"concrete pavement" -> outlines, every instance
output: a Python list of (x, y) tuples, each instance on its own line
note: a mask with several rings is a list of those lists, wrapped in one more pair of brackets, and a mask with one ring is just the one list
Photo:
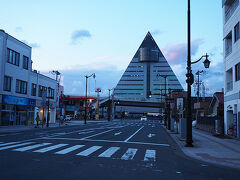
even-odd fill
[(177, 134), (167, 130), (171, 136), (179, 146), (185, 155), (190, 157), (196, 159), (210, 163), (212, 163), (217, 165), (221, 165), (229, 167), (234, 168), (240, 169), (240, 141), (238, 140), (225, 137), (225, 138), (220, 137), (216, 137), (212, 135), (211, 134), (197, 129), (193, 129), (193, 143), (194, 147), (185, 147), (185, 140), (180, 138), (180, 134)]

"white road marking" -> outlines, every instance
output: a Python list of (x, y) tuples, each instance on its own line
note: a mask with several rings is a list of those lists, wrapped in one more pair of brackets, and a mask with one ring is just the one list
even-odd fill
[(162, 146), (168, 147), (171, 145), (167, 144), (163, 144), (153, 143), (137, 142), (131, 142), (119, 141), (105, 140), (89, 139), (84, 139), (68, 138), (49, 138), (45, 137), (47, 138), (41, 138), (44, 139), (51, 139), (60, 140), (64, 140), (79, 141), (85, 141), (98, 142), (102, 142), (117, 143), (123, 143), (132, 144), (147, 145)]
[(14, 144), (19, 143), (17, 142), (10, 142), (8, 143), (0, 144), (0, 146), (2, 146)]
[(53, 150), (67, 145), (69, 144), (58, 144), (53, 146), (52, 146), (41, 149), (34, 151), (33, 152), (45, 153), (45, 152)]
[(156, 150), (149, 150), (147, 149), (145, 154), (144, 161), (155, 161), (156, 159)]
[(124, 142), (128, 142), (131, 138), (139, 132), (144, 126), (143, 126), (140, 128), (133, 134), (124, 141)]
[(80, 139), (83, 140), (84, 140), (88, 138), (100, 135), (111, 131), (115, 129), (111, 129), (103, 132), (102, 132), (89, 136), (82, 138)]
[(129, 148), (128, 149), (125, 154), (120, 158), (123, 160), (132, 160), (134, 157), (137, 151), (137, 149)]
[(98, 156), (99, 157), (111, 157), (114, 153), (120, 149), (120, 147), (111, 147)]
[(13, 151), (20, 151), (21, 152), (36, 148), (48, 145), (53, 144), (51, 143), (40, 143), (42, 144), (38, 144), (24, 147), (16, 149), (11, 150)]
[(70, 147), (57, 152), (54, 154), (66, 154), (80, 148), (84, 146), (85, 145), (77, 145)]
[(89, 131), (87, 132), (81, 132), (77, 134), (85, 134), (90, 133), (95, 131)]
[(117, 133), (113, 134), (116, 136), (122, 133), (123, 132), (119, 132)]
[(154, 136), (156, 135), (154, 134), (150, 134), (149, 133), (148, 138), (150, 138)]
[(75, 155), (82, 156), (87, 156), (91, 154), (101, 148), (103, 146), (93, 146)]
[(3, 150), (17, 147), (26, 145), (34, 143), (32, 142), (26, 142), (28, 143), (24, 143), (13, 145), (7, 146), (0, 148), (0, 150)]

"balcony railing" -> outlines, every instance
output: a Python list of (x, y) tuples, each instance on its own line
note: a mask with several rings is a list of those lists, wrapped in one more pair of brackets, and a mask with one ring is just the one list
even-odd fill
[(233, 81), (229, 81), (228, 83), (227, 81), (227, 92), (234, 90), (233, 89)]
[[(229, 3), (231, 3), (231, 4), (225, 6), (225, 8), (227, 8), (225, 11), (225, 24), (227, 22), (237, 8), (239, 4), (239, 0), (232, 0), (231, 2), (229, 0)], [(226, 2), (225, 4), (227, 4)]]
[(225, 51), (225, 57), (229, 56), (228, 55), (232, 53), (232, 46), (230, 46), (226, 48)]

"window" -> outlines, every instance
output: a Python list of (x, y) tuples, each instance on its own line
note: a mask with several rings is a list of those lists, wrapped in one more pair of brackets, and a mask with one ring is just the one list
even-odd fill
[(236, 42), (239, 38), (240, 34), (239, 33), (239, 23), (237, 23), (234, 27), (234, 42)]
[(23, 68), (28, 70), (28, 66), (29, 58), (25, 56), (23, 56)]
[(45, 91), (47, 94), (47, 87), (39, 85), (38, 92), (38, 96), (41, 97), (42, 97)]
[(232, 51), (232, 30), (225, 38), (225, 57), (227, 57)]
[(52, 99), (54, 99), (54, 89), (49, 87), (48, 90), (48, 97)]
[(19, 64), (20, 54), (17, 52), (8, 48), (7, 51), (7, 58), (8, 56), (7, 62), (11, 64), (13, 64), (19, 66)]
[(37, 85), (33, 83), (32, 84), (31, 95), (34, 96), (36, 96)]
[(239, 63), (235, 65), (235, 81), (239, 81), (240, 79), (240, 63)]
[(28, 82), (24, 81), (17, 79), (16, 82), (16, 91), (15, 89), (16, 93), (24, 94), (27, 94), (27, 83)]
[(4, 91), (11, 91), (11, 80), (12, 78), (8, 76), (4, 76), (4, 88), (3, 86)]

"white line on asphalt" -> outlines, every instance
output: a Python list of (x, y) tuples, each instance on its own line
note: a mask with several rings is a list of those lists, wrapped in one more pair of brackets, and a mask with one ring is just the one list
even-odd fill
[(155, 134), (151, 134), (151, 133), (146, 137), (150, 138), (154, 136), (155, 136)]
[(144, 161), (155, 161), (156, 159), (155, 160), (156, 156), (156, 150), (149, 150), (147, 149), (145, 154)]
[(128, 149), (125, 154), (120, 158), (123, 160), (132, 160), (134, 157), (137, 151), (137, 149), (129, 148)]
[(123, 132), (119, 132), (117, 133), (113, 134), (116, 136), (122, 133)]
[(28, 142), (26, 143), (22, 143), (20, 144), (7, 146), (0, 148), (0, 150), (3, 150), (17, 147), (26, 145), (34, 143), (32, 142)]
[(140, 128), (133, 134), (124, 141), (124, 142), (128, 142), (131, 138), (139, 132), (144, 126), (143, 126)]
[(90, 133), (95, 131), (89, 131), (87, 132), (81, 132), (77, 134), (85, 134)]
[(66, 154), (80, 148), (84, 146), (85, 145), (77, 145), (70, 147), (57, 152), (54, 154)]
[(53, 146), (52, 146), (41, 149), (34, 151), (33, 152), (45, 153), (45, 152), (53, 150), (67, 145), (69, 144), (58, 144)]
[(17, 142), (10, 142), (8, 143), (0, 144), (0, 146), (2, 146), (14, 144), (19, 143)]
[(80, 139), (83, 140), (84, 140), (88, 138), (97, 136), (111, 131), (115, 129), (111, 129), (103, 132), (102, 132), (89, 136), (82, 138)]
[(93, 146), (75, 155), (82, 156), (87, 156), (91, 154), (101, 148), (103, 146)]
[(12, 150), (14, 151), (20, 151), (21, 152), (36, 148), (48, 145), (53, 144), (51, 143), (40, 143), (42, 144), (38, 144), (24, 147), (15, 149)]
[(128, 142), (120, 141), (104, 140), (88, 139), (84, 139), (68, 138), (43, 138), (45, 139), (49, 139), (60, 140), (64, 140), (79, 141), (83, 141), (98, 142), (102, 142), (117, 143), (122, 143), (133, 144), (146, 145), (161, 146), (169, 147), (171, 145), (167, 144), (163, 144), (153, 143), (137, 142)]
[(114, 153), (120, 149), (120, 147), (111, 147), (98, 156), (99, 157), (111, 157)]

